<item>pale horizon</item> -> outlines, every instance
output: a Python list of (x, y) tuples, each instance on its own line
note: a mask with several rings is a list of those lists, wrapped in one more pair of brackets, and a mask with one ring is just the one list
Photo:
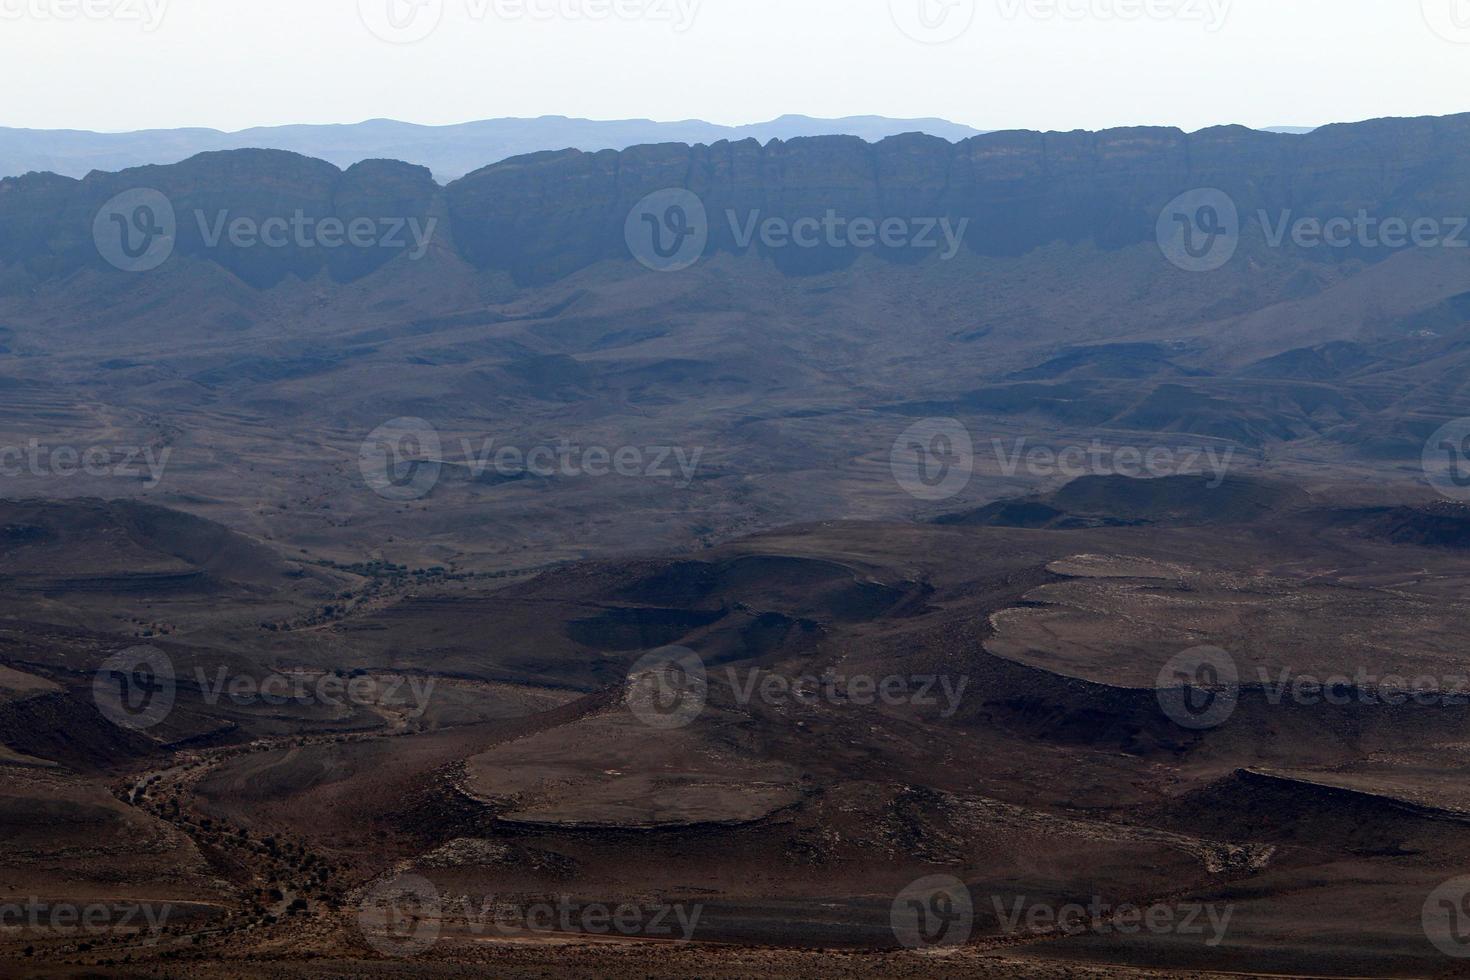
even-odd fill
[[(666, 119), (635, 115), (616, 117), (596, 117), (575, 115), (564, 112), (547, 112), (539, 115), (489, 116), (430, 122), (406, 118), (381, 116), (332, 120), (298, 119), (227, 128), (206, 125), (152, 126), (134, 129), (92, 129), (70, 126), (47, 127), (33, 126), (16, 126), (0, 121), (0, 129), (89, 132), (101, 135), (123, 135), (141, 132), (192, 129), (208, 129), (230, 134), (256, 129), (296, 127), (356, 126), (374, 122), (390, 122), (432, 128), (446, 128), (483, 122), (507, 120), (524, 121), (557, 118), (598, 123), (645, 122), (660, 125), (703, 123), (727, 127), (739, 127), (763, 124), (790, 117), (822, 119), (871, 118), (900, 119), (936, 119), (981, 130), (983, 134), (1007, 131), (1064, 132), (1099, 132), (1117, 129), (1140, 128), (1174, 128), (1190, 134), (1214, 128), (1247, 124), (1225, 121), (1192, 128), (1185, 128), (1166, 123), (1122, 122), (1097, 128), (1049, 129), (1027, 126), (992, 128), (960, 120), (928, 114), (893, 116), (864, 112), (845, 113), (841, 116), (817, 116), (802, 112), (785, 112), (766, 117), (733, 120), (692, 117)], [(1246, 127), (1259, 130), (1286, 129), (1318, 129), (1329, 125), (1362, 123), (1380, 118), (1412, 118), (1412, 115), (1334, 119), (1312, 122), (1287, 121)], [(1461, 113), (1416, 114), (1426, 116), (1456, 115)]]
[(123, 133), (146, 129), (207, 128), (231, 132), (261, 126), (343, 124), (384, 117), (428, 126), (495, 118), (641, 119), (743, 125), (785, 115), (935, 117), (983, 130), (1074, 131), (1152, 124), (1194, 131), (1216, 125), (1308, 126), (1384, 117), (1451, 115), (1466, 109), (1463, 80), (1470, 39), (1449, 0), (1306, 0), (1290, 5), (1254, 0), (818, 0), (799, 5), (763, 0), (343, 0), (310, 5), (276, 0), (0, 0), (0, 83), (25, 98), (11, 100), (0, 117), (3, 127)]

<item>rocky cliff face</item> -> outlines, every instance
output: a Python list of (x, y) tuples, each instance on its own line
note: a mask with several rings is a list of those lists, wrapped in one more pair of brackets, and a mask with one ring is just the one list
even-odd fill
[[(1442, 217), (1464, 212), (1470, 201), (1470, 116), (1341, 124), (1296, 137), (1225, 126), (1192, 134), (1157, 127), (1069, 133), (1009, 132), (983, 135), (956, 144), (914, 133), (871, 144), (853, 137), (640, 146), (623, 151), (539, 153), (496, 163), (441, 189), (423, 167), (373, 160), (343, 170), (321, 161), (282, 151), (242, 150), (202, 154), (178, 165), (141, 168), (75, 180), (42, 173), (0, 181), (0, 257), (11, 285), (61, 277), (87, 266), (107, 269), (92, 236), (96, 215), (116, 194), (147, 187), (167, 196), (177, 213), (177, 255), (213, 262), (259, 289), (324, 273), (341, 283), (359, 279), (406, 253), (421, 255), (431, 222), (435, 247), (451, 250), (479, 269), (505, 270), (523, 284), (551, 282), (599, 261), (629, 258), (624, 229), (631, 208), (652, 191), (683, 187), (700, 197), (710, 219), (707, 253), (761, 251), (787, 274), (825, 271), (855, 262), (861, 250), (827, 246), (770, 249), (748, 235), (754, 221), (808, 218), (946, 218), (964, 230), (963, 248), (985, 255), (1020, 255), (1052, 242), (1089, 243), (1105, 251), (1152, 241), (1161, 207), (1184, 190), (1217, 187), (1234, 198), (1249, 229), (1258, 210), (1297, 216), (1350, 216), (1363, 207), (1381, 214)], [(267, 220), (298, 217), (311, 229), (303, 235), (293, 227), (278, 248), (234, 237), (231, 222), (242, 219), (258, 230)], [(374, 225), (375, 235), (334, 247), (320, 239), (357, 221)], [(877, 246), (871, 251), (894, 262), (923, 260), (925, 251)], [(1348, 248), (1322, 253), (1321, 259), (1386, 258)]]
[[(627, 256), (622, 226), (630, 208), (648, 193), (668, 187), (686, 188), (700, 196), (710, 216), (710, 251), (744, 251), (728, 216), (740, 227), (751, 217), (821, 217), (829, 208), (846, 217), (968, 219), (965, 246), (984, 255), (1017, 255), (1051, 242), (1090, 242), (1105, 250), (1152, 241), (1160, 209), (1176, 195), (1196, 187), (1218, 187), (1234, 198), (1248, 222), (1256, 209), (1332, 217), (1366, 208), (1390, 215), (1445, 217), (1470, 204), (1470, 171), (1462, 162), (1470, 149), (1470, 115), (1443, 119), (1391, 120), (1329, 127), (1302, 137), (1226, 127), (1188, 134), (1172, 129), (1144, 128), (1068, 133), (1007, 132), (980, 136), (955, 144), (913, 133), (872, 144), (839, 136), (760, 144), (753, 141), (689, 147), (672, 144), (601, 153), (548, 153), (492, 165), (451, 184), (447, 191), (462, 254), (477, 266), (508, 269), (524, 280), (551, 279), (599, 259)], [(855, 249), (827, 255), (822, 247), (778, 250), (771, 257), (788, 272), (811, 271), (856, 260)], [(889, 251), (891, 260), (912, 258), (912, 250)]]
[[(160, 192), (172, 206), (176, 233), (173, 255), (216, 263), (255, 288), (270, 288), (289, 276), (305, 280), (324, 272), (337, 281), (352, 281), (366, 275), (414, 247), (409, 222), (426, 228), (441, 192), (427, 169), (391, 161), (366, 161), (343, 171), (325, 162), (283, 151), (239, 150), (203, 154), (176, 165), (143, 167), (112, 174), (94, 173), (79, 181), (51, 175), (32, 175), (0, 182), (0, 259), (42, 279), (65, 276), (83, 267), (108, 268), (93, 233), (98, 215), (120, 194), (140, 188)], [(353, 222), (364, 219), (374, 227), (358, 224), (360, 245), (352, 242)], [(396, 235), (389, 236), (383, 220), (403, 222)]]

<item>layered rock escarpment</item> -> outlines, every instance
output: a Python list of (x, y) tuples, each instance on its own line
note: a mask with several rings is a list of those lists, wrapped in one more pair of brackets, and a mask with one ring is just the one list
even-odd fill
[[(105, 268), (92, 239), (92, 223), (100, 208), (121, 191), (146, 186), (167, 195), (178, 213), (177, 254), (217, 263), (253, 286), (267, 288), (290, 276), (305, 280), (324, 272), (342, 282), (358, 280), (417, 246), (407, 229), (387, 246), (325, 248), (293, 238), (280, 248), (238, 247), (228, 237), (212, 242), (221, 215), (257, 222), (300, 214), (312, 222), (361, 220), (433, 224), (435, 246), (451, 250), (477, 268), (508, 271), (520, 283), (550, 282), (600, 261), (629, 257), (623, 228), (631, 208), (651, 191), (681, 187), (698, 195), (710, 216), (707, 254), (766, 249), (747, 235), (751, 220), (814, 218), (946, 218), (964, 225), (964, 248), (986, 255), (1019, 255), (1052, 242), (1088, 242), (1105, 251), (1152, 241), (1160, 209), (1183, 190), (1216, 187), (1233, 197), (1247, 223), (1260, 211), (1303, 217), (1351, 216), (1364, 209), (1379, 215), (1443, 218), (1464, 212), (1470, 199), (1470, 115), (1334, 125), (1302, 136), (1223, 127), (1192, 133), (1158, 127), (1065, 133), (1001, 132), (954, 143), (915, 133), (869, 143), (854, 137), (813, 137), (761, 144), (753, 140), (706, 145), (662, 144), (599, 152), (549, 151), (496, 162), (442, 188), (425, 168), (389, 161), (367, 161), (347, 169), (281, 150), (236, 150), (202, 154), (179, 164), (88, 175), (80, 181), (43, 173), (0, 181), (0, 263), (31, 281), (66, 276), (85, 266)], [(777, 266), (790, 273), (820, 271), (855, 262), (861, 250), (824, 244), (769, 250)], [(877, 247), (871, 251), (892, 261), (922, 261), (926, 251)], [(1360, 253), (1350, 248), (1321, 250), (1324, 261)], [(1383, 258), (1389, 250), (1374, 249), (1365, 259)]]

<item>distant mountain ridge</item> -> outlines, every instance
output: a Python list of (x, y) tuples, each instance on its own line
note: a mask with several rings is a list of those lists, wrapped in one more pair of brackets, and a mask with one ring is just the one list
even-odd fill
[[(1169, 198), (1192, 187), (1215, 187), (1231, 193), (1246, 215), (1263, 208), (1328, 217), (1365, 202), (1411, 216), (1454, 213), (1469, 192), (1457, 163), (1470, 146), (1470, 114), (1455, 117), (1381, 120), (1328, 126), (1301, 137), (1232, 126), (1198, 131), (1145, 127), (1076, 133), (995, 132), (955, 142), (914, 132), (870, 142), (854, 136), (643, 144), (619, 151), (546, 150), (486, 163), (443, 185), (422, 165), (377, 158), (342, 168), (316, 157), (274, 149), (205, 152), (180, 163), (90, 174), (82, 180), (43, 173), (0, 179), (0, 262), (48, 280), (83, 267), (106, 267), (94, 241), (93, 221), (105, 201), (140, 186), (165, 193), (182, 215), (231, 213), (264, 221), (281, 212), (351, 220), (393, 214), (438, 228), (443, 246), (475, 269), (507, 272), (519, 285), (546, 284), (604, 260), (628, 259), (624, 222), (636, 201), (664, 188), (688, 188), (715, 214), (822, 214), (944, 215), (967, 222), (963, 248), (978, 255), (1021, 256), (1052, 242), (1088, 242), (1105, 251), (1154, 244), (1157, 216)], [(255, 287), (268, 287), (289, 275), (305, 281), (324, 269), (338, 282), (356, 281), (397, 256), (392, 249), (237, 248), (206, 243), (196, 219), (179, 227), (178, 253), (216, 263)], [(777, 250), (769, 257), (784, 274), (810, 274), (844, 267), (857, 259), (859, 250), (819, 247)], [(727, 220), (711, 226), (707, 252), (746, 253)], [(1334, 259), (1380, 260), (1389, 252), (1337, 250)], [(913, 258), (904, 249), (879, 249), (873, 254), (896, 262)]]
[[(766, 122), (731, 127), (699, 120), (660, 122), (645, 119), (595, 120), (557, 116), (491, 119), (434, 127), (381, 118), (349, 124), (264, 126), (229, 133), (201, 127), (109, 133), (74, 130), (38, 130), (0, 127), (0, 178), (45, 171), (80, 178), (94, 170), (112, 172), (138, 166), (175, 164), (203, 152), (237, 149), (280, 149), (324, 160), (344, 169), (368, 159), (398, 160), (427, 167), (441, 184), (452, 181), (486, 165), (516, 156), (546, 150), (576, 149), (588, 152), (662, 143), (707, 144), (753, 138), (763, 143), (809, 136), (856, 136), (871, 142), (914, 131), (956, 142), (989, 132), (937, 118), (892, 118), (872, 115), (828, 118), (788, 114)], [(1308, 127), (1274, 127), (1262, 131), (1303, 135), (1313, 130)]]
[(730, 127), (698, 120), (663, 122), (641, 119), (603, 121), (555, 116), (492, 119), (444, 126), (429, 126), (384, 119), (341, 125), (295, 125), (253, 128), (231, 133), (197, 127), (117, 133), (0, 128), (0, 178), (44, 171), (79, 178), (94, 170), (112, 172), (138, 166), (174, 164), (203, 152), (249, 148), (286, 150), (325, 160), (343, 169), (368, 159), (399, 160), (427, 167), (439, 181), (453, 180), (487, 164), (543, 149), (620, 150), (636, 145), (675, 142), (693, 144), (752, 138), (762, 141), (821, 135), (857, 136), (871, 142), (902, 133), (919, 132), (956, 142), (983, 132), (938, 118), (902, 119), (868, 116), (824, 119), (789, 114), (767, 122)]

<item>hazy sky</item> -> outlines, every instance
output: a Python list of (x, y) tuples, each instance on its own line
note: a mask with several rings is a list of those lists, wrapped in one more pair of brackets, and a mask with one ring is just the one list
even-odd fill
[(1211, 124), (1305, 125), (1389, 115), (1446, 114), (1470, 109), (1470, 0), (0, 0), (0, 126), (113, 130), (197, 125), (227, 129), (296, 122), (353, 122), (377, 116), (440, 124), (487, 117), (556, 114), (597, 118), (707, 119), (724, 123), (752, 122), (784, 114), (940, 116), (981, 128), (1091, 129), (1145, 123), (1197, 129)]

